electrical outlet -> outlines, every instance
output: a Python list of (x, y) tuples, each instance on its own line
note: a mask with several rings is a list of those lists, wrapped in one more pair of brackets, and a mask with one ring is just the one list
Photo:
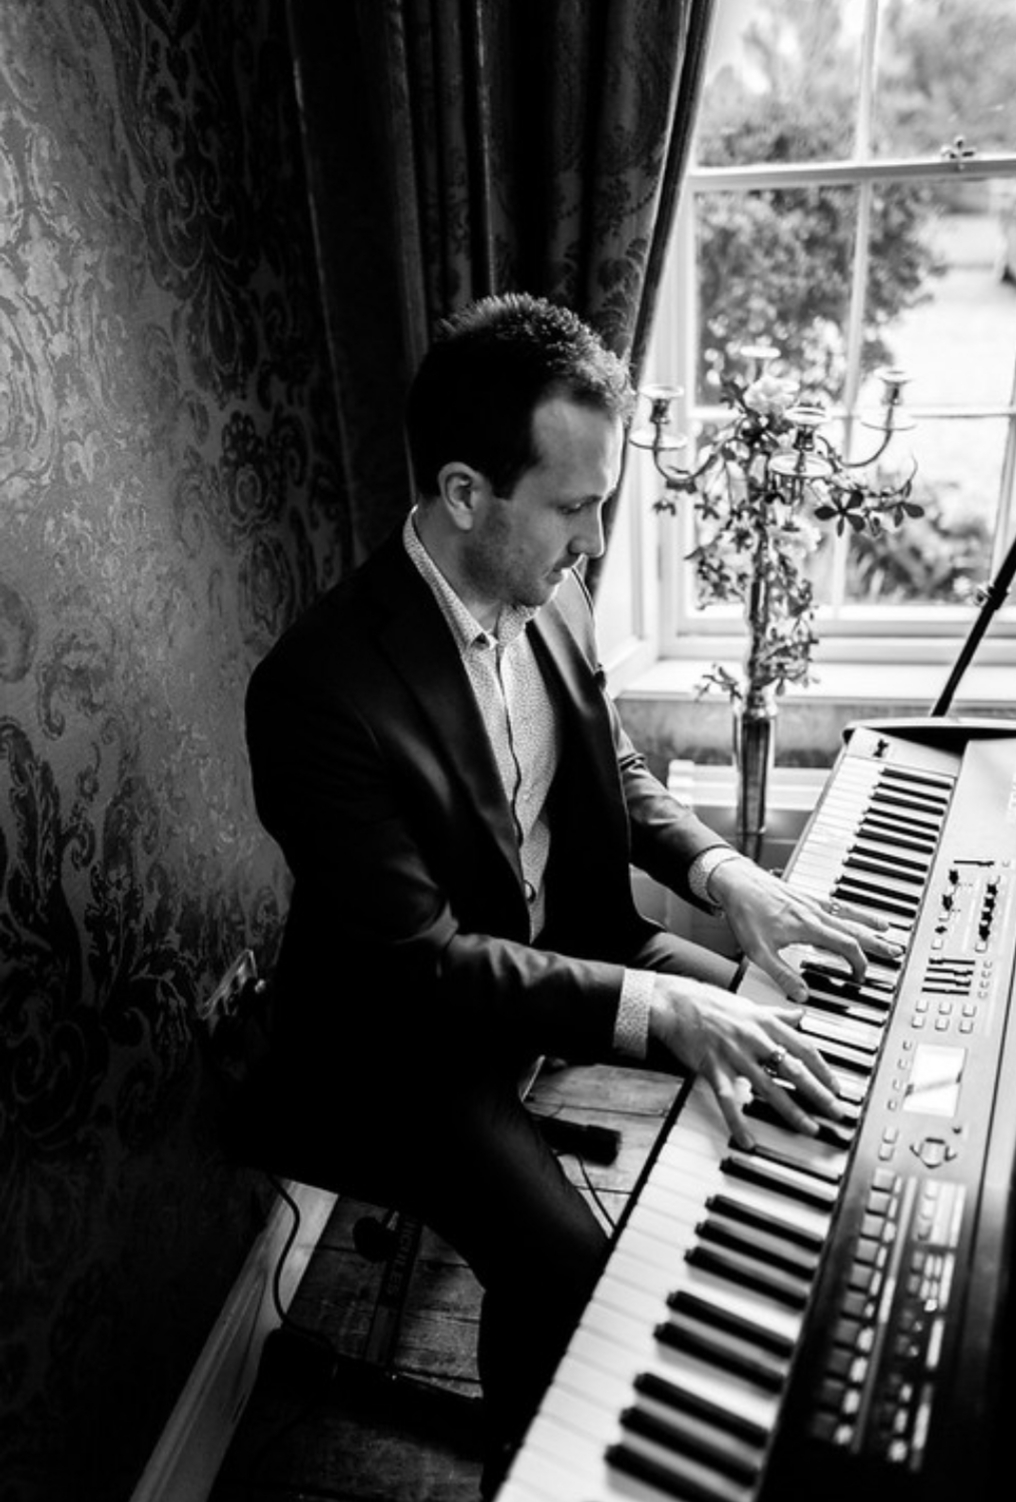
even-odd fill
[(241, 997), (247, 988), (258, 981), (256, 960), (252, 950), (246, 948), (235, 959), (211, 994), (197, 1008), (197, 1016), (213, 1033), (220, 1020), (234, 1015)]

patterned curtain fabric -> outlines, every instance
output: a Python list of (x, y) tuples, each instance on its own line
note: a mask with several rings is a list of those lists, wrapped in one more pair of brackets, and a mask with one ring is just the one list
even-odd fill
[[(392, 396), (403, 391), (437, 319), (478, 296), (514, 289), (545, 295), (576, 309), (638, 370), (648, 337), (654, 299), (687, 151), (713, 0), (359, 0), (341, 19), (293, 14), (306, 85), (317, 74), (321, 87), (303, 89), (309, 153), (320, 156), (336, 111), (334, 63), (362, 90), (364, 154), (358, 166), (371, 182), (375, 253), (349, 260), (348, 169), (342, 184), (324, 170), (311, 171), (321, 238), (332, 245), (323, 269), (327, 305), (372, 309), (370, 337), (333, 342), (346, 433), (356, 435), (358, 407), (378, 437), (378, 404), (363, 412), (361, 364), (369, 362), (368, 387), (377, 376), (378, 349), (386, 348)], [(408, 497), (402, 469), (395, 487), (385, 475), (360, 514), (361, 534), (375, 540), (404, 512)], [(399, 453), (400, 400), (385, 408), (393, 426), (384, 453)]]

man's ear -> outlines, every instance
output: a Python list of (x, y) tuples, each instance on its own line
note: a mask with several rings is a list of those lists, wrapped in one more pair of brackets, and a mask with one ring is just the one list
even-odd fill
[(438, 471), (438, 485), (439, 495), (449, 519), (456, 528), (463, 531), (471, 530), (474, 525), (477, 507), (486, 490), (486, 483), (482, 475), (469, 465), (458, 461), (450, 461)]

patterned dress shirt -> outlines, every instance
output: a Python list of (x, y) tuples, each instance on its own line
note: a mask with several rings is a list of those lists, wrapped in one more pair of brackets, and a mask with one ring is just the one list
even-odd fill
[[(412, 511), (404, 524), (403, 539), (408, 556), (433, 591), (456, 642), (491, 743), (508, 804), (512, 812), (529, 909), (531, 941), (539, 936), (545, 917), (544, 879), (551, 837), (546, 804), (560, 755), (560, 726), (525, 628), (538, 611), (528, 607), (503, 607), (494, 633), (487, 632), (473, 617), (422, 545)], [(626, 968), (613, 1037), (615, 1051), (630, 1058), (645, 1058), (654, 973)], [(694, 890), (705, 892), (705, 855), (700, 855), (689, 871)]]

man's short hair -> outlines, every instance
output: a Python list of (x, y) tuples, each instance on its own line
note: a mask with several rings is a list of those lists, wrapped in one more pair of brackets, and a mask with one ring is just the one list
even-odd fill
[(437, 495), (439, 470), (450, 461), (465, 462), (485, 476), (497, 494), (509, 495), (524, 472), (539, 462), (532, 431), (533, 412), (544, 401), (560, 395), (626, 422), (630, 419), (634, 396), (626, 366), (577, 315), (565, 307), (525, 294), (509, 294), (477, 301), (442, 322), (411, 386), (405, 422), (417, 491), (424, 497)]

